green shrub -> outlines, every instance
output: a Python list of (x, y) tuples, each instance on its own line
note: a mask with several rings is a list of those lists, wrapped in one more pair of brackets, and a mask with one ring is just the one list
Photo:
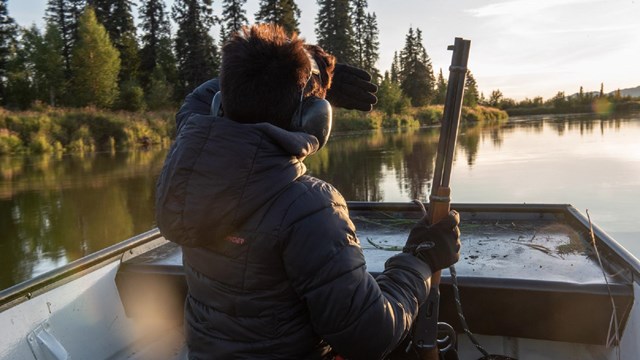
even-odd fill
[(431, 105), (429, 106), (424, 106), (416, 109), (414, 113), (414, 117), (423, 125), (432, 125), (439, 124), (442, 118), (443, 114), (443, 105)]
[(31, 138), (29, 144), (29, 149), (32, 153), (39, 154), (48, 153), (54, 150), (54, 148), (51, 143), (47, 135), (41, 132), (31, 134)]
[(123, 84), (120, 90), (119, 99), (117, 104), (117, 108), (121, 110), (131, 111), (135, 112), (144, 110), (146, 106), (145, 102), (145, 98), (144, 91), (141, 86), (131, 82)]
[(334, 108), (332, 131), (348, 131), (367, 130), (379, 128), (380, 117), (377, 113), (373, 115), (376, 112), (368, 113), (355, 110), (335, 109)]
[(388, 116), (383, 119), (382, 126), (384, 128), (391, 128), (412, 127), (420, 127), (420, 122), (410, 115), (391, 115), (393, 116)]
[(10, 154), (18, 152), (22, 150), (23, 143), (19, 136), (6, 129), (0, 129), (0, 154)]

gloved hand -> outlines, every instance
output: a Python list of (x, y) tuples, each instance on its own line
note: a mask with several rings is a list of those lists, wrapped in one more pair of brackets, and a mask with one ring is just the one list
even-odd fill
[(461, 247), (460, 238), (460, 232), (458, 226), (460, 221), (459, 214), (453, 209), (447, 217), (433, 225), (429, 225), (426, 218), (421, 219), (411, 231), (402, 252), (413, 254), (428, 264), (433, 272), (449, 267), (458, 261), (460, 256), (459, 252)]
[(333, 74), (331, 86), (326, 95), (326, 98), (333, 106), (364, 111), (371, 111), (373, 104), (377, 103), (377, 98), (374, 94), (377, 90), (377, 86), (371, 83), (372, 78), (369, 73), (359, 68), (344, 64), (337, 63), (335, 67)]

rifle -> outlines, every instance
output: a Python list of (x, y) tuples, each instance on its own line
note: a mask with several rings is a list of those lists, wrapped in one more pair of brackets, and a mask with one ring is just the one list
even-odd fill
[[(428, 217), (430, 224), (434, 224), (447, 216), (450, 211), (450, 196), (451, 190), (449, 186), (454, 153), (462, 106), (470, 45), (470, 41), (455, 37), (454, 45), (448, 47), (448, 50), (453, 50), (443, 116), (436, 158), (436, 163), (429, 202)], [(438, 339), (438, 330), (439, 296), (440, 298), (439, 286), (441, 275), (439, 271), (432, 274), (431, 289), (427, 300), (421, 307), (413, 328), (412, 341), (422, 360), (439, 360)]]

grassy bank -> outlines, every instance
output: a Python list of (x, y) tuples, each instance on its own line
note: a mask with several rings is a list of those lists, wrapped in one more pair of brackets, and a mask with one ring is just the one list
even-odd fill
[[(168, 145), (175, 135), (174, 111), (136, 113), (104, 111), (91, 108), (75, 109), (44, 108), (27, 111), (12, 112), (0, 108), (0, 155), (18, 153), (38, 154), (47, 153), (110, 151), (152, 145)], [(409, 108), (401, 114), (393, 114), (389, 115), (377, 110), (367, 113), (338, 109), (334, 112), (334, 131), (340, 132), (389, 128), (413, 128), (438, 125), (443, 114), (443, 106), (436, 105), (416, 108)], [(507, 120), (506, 112), (493, 108), (479, 106), (472, 108), (463, 108), (462, 121), (468, 125), (500, 123)]]
[(46, 108), (31, 111), (11, 112), (0, 108), (0, 154), (21, 153), (31, 153), (35, 154), (55, 152), (88, 152), (120, 149), (157, 144), (168, 144), (174, 134), (174, 112), (156, 112), (146, 113), (112, 112), (103, 111), (90, 108), (80, 109), (58, 109)]
[(606, 116), (613, 114), (636, 111), (640, 110), (640, 101), (635, 101), (615, 102), (604, 99), (600, 101), (593, 101), (593, 103), (585, 104), (563, 104), (560, 106), (554, 106), (550, 105), (546, 106), (538, 106), (522, 107), (506, 108), (505, 111), (511, 116), (534, 115), (563, 114), (586, 113), (593, 113)]
[[(389, 115), (377, 110), (367, 113), (340, 109), (336, 109), (334, 115), (334, 131), (344, 131), (367, 130), (386, 128), (414, 127), (439, 125), (444, 109), (442, 105), (429, 105), (429, 106), (410, 108), (406, 110), (404, 114), (393, 114)], [(461, 117), (463, 124), (470, 126), (501, 123), (508, 120), (507, 112), (494, 108), (482, 106), (474, 107), (463, 107)]]

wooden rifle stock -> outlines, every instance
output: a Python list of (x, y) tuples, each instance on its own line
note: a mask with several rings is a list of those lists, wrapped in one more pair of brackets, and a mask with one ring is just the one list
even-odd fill
[[(454, 46), (449, 46), (447, 50), (453, 50), (443, 116), (436, 158), (436, 163), (429, 202), (428, 217), (430, 224), (434, 224), (448, 216), (450, 210), (450, 196), (451, 190), (449, 185), (454, 153), (462, 106), (470, 45), (470, 41), (459, 38), (455, 38)], [(431, 287), (427, 301), (420, 308), (418, 316), (414, 324), (412, 337), (414, 345), (418, 351), (422, 360), (439, 360), (439, 353), (437, 345), (438, 327), (439, 299), (440, 295), (439, 286), (441, 275), (439, 270), (432, 274)]]

